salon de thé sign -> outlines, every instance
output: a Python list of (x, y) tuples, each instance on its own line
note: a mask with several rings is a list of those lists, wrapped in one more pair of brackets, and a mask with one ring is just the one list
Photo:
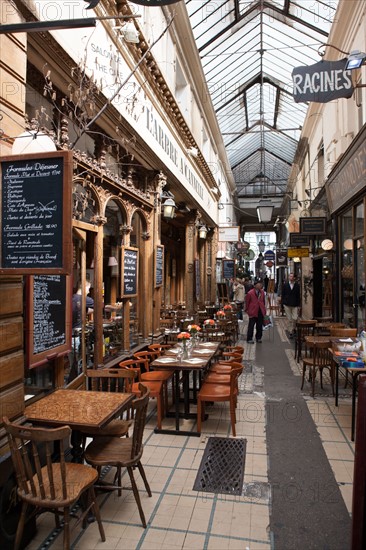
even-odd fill
[(293, 96), (296, 103), (303, 102), (312, 102), (325, 103), (340, 98), (350, 98), (353, 93), (353, 87), (351, 77), (351, 71), (345, 71), (346, 59), (336, 61), (321, 61), (310, 66), (303, 66), (294, 68), (292, 73), (293, 85)]

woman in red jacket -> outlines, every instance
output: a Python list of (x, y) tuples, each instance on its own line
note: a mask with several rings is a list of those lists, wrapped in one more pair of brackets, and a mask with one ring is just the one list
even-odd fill
[(256, 343), (262, 343), (263, 322), (263, 318), (266, 313), (265, 298), (265, 293), (262, 288), (262, 284), (261, 280), (256, 280), (255, 284), (253, 289), (249, 291), (247, 295), (246, 294), (245, 310), (249, 317), (249, 321), (247, 335), (247, 342), (252, 344), (254, 343), (253, 338), (254, 326), (256, 326)]

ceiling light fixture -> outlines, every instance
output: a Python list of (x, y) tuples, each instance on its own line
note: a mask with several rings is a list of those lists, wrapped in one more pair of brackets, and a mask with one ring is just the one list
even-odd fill
[(266, 199), (264, 199), (259, 201), (259, 203), (257, 207), (257, 211), (258, 219), (260, 223), (269, 223), (271, 220), (274, 207), (270, 200)]

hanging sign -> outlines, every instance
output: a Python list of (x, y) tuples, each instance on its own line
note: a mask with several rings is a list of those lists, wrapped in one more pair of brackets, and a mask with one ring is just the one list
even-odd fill
[(278, 250), (276, 254), (276, 263), (277, 267), (282, 267), (287, 265), (287, 250)]
[(290, 233), (290, 246), (309, 246), (310, 244), (310, 236), (308, 235), (304, 235), (300, 233)]
[(353, 88), (351, 76), (351, 71), (344, 71), (345, 66), (347, 59), (337, 61), (321, 61), (310, 66), (295, 67), (292, 72), (293, 86), (293, 95), (295, 103), (304, 102), (311, 102), (326, 103), (338, 98), (350, 98), (353, 94)]
[(269, 261), (274, 262), (275, 260), (275, 253), (271, 250), (269, 250), (264, 253), (264, 259), (265, 261)]
[(311, 236), (322, 235), (326, 235), (326, 217), (307, 217), (305, 218), (300, 218), (300, 233), (305, 236), (306, 235)]
[(288, 256), (289, 258), (293, 258), (300, 257), (298, 258), (305, 257), (309, 257), (309, 248), (289, 248), (288, 251)]

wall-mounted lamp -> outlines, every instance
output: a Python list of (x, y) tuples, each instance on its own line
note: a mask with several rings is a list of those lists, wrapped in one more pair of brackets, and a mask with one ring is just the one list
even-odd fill
[(188, 155), (193, 157), (196, 158), (198, 157), (198, 149), (195, 147), (191, 147), (187, 149), (187, 153)]
[(127, 21), (121, 28), (121, 33), (125, 41), (129, 43), (139, 43), (139, 33), (136, 28), (133, 22), (131, 21)]
[(266, 199), (264, 199), (260, 201), (257, 207), (257, 211), (258, 219), (260, 223), (269, 223), (271, 220), (274, 207), (270, 200)]
[(117, 260), (114, 256), (110, 256), (108, 260), (108, 265), (109, 267), (113, 267), (118, 265), (118, 261)]
[(201, 225), (199, 228), (199, 238), (202, 239), (206, 239), (208, 230), (206, 226), (205, 225)]
[(327, 251), (332, 250), (333, 246), (333, 241), (329, 239), (324, 239), (321, 243), (321, 248), (325, 251)]
[(175, 201), (170, 197), (168, 197), (162, 205), (163, 213), (163, 217), (167, 219), (173, 219), (175, 215), (176, 205)]
[(345, 70), (352, 70), (359, 69), (364, 63), (366, 59), (366, 53), (357, 50), (351, 52), (346, 63)]

